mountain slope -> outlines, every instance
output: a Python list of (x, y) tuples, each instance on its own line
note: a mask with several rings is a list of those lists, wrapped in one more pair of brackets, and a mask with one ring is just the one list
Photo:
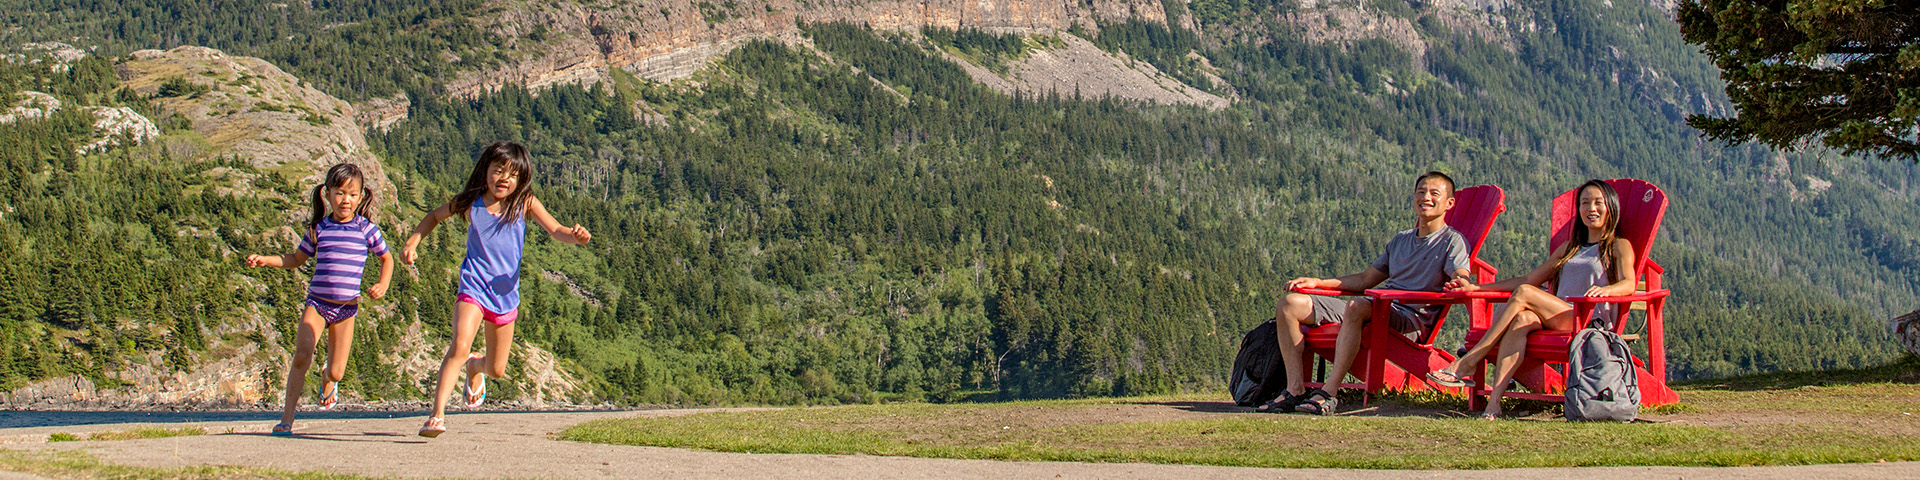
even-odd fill
[[(1786, 153), (1705, 144), (1679, 118), (1724, 105), (1710, 67), (1681, 42), (1659, 6), (1627, 2), (1544, 0), (1498, 4), (1369, 2), (1196, 2), (1153, 9), (1063, 6), (1071, 15), (1018, 15), (1020, 3), (988, 2), (973, 10), (913, 14), (911, 6), (640, 3), (621, 7), (502, 3), (461, 13), (399, 5), (366, 15), (318, 9), (312, 18), (361, 18), (337, 29), (244, 48), (283, 53), (290, 45), (356, 45), (351, 62), (327, 48), (276, 57), (324, 88), (370, 100), (398, 92), (408, 116), (368, 139), (394, 179), (398, 216), (415, 219), (458, 186), (479, 144), (509, 138), (534, 147), (542, 197), (561, 220), (595, 228), (596, 244), (583, 248), (530, 240), (524, 339), (577, 366), (594, 397), (637, 402), (860, 402), (892, 398), (1045, 397), (1217, 388), (1239, 333), (1271, 314), (1273, 295), (1287, 278), (1348, 273), (1368, 262), (1390, 232), (1405, 228), (1405, 182), (1430, 167), (1507, 189), (1509, 206), (1482, 255), (1509, 274), (1530, 268), (1542, 256), (1546, 200), (1588, 177), (1638, 177), (1655, 181), (1675, 199), (1654, 250), (1676, 292), (1668, 313), (1674, 375), (1684, 378), (1878, 364), (1896, 351), (1878, 318), (1910, 309), (1920, 271), (1915, 167), (1813, 152)], [(1039, 45), (1073, 37), (1152, 66), (1156, 75), (1233, 101), (1220, 110), (1043, 93), (1012, 98), (974, 80), (1020, 62), (1006, 45)], [(458, 239), (438, 233), (388, 318), (437, 328), (446, 310)], [(361, 388), (406, 397), (421, 386), (414, 380), (374, 376)], [(372, 72), (346, 67), (401, 47), (410, 63)], [(421, 28), (362, 32), (395, 21), (387, 12), (409, 12)], [(402, 87), (356, 89), (375, 74), (402, 77)], [(941, 36), (945, 30), (975, 39), (974, 50)], [(19, 314), (16, 325), (51, 321), (45, 314)], [(649, 80), (656, 59), (676, 73)]]

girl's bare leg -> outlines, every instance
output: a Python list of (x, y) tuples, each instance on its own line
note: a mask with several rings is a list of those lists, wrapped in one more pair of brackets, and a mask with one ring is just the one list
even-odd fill
[(355, 318), (347, 318), (327, 327), (327, 331), (329, 350), (328, 362), (323, 373), (327, 382), (337, 382), (342, 381), (349, 358), (353, 336)]
[(323, 328), (324, 320), (312, 306), (306, 306), (297, 327), (295, 349), (285, 385), (284, 408), (280, 423), (291, 425), (294, 419), (304, 389), (305, 377), (311, 366), (318, 341), (318, 332)]
[(484, 369), (468, 372), (470, 385), (477, 380), (477, 374), (482, 373), (495, 378), (504, 378), (514, 331), (514, 322), (506, 325), (497, 325), (490, 322), (480, 322), (484, 325), (486, 341), (486, 347), (484, 356), (477, 359), (474, 366)]
[(471, 343), (481, 322), (482, 311), (480, 307), (466, 302), (456, 302), (454, 307), (452, 339), (445, 354), (436, 387), (431, 417), (444, 417), (446, 404), (470, 352)]

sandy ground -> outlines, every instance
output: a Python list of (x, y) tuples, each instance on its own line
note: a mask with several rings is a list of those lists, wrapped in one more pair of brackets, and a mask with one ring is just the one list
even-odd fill
[[(292, 471), (321, 471), (396, 478), (1110, 478), (1114, 479), (1313, 478), (1340, 479), (1409, 478), (1571, 478), (1665, 479), (1713, 477), (1717, 480), (1756, 478), (1920, 478), (1920, 463), (1741, 468), (1690, 468), (1644, 467), (1581, 469), (1525, 469), (1498, 471), (1407, 471), (1285, 470), (1197, 466), (981, 461), (842, 455), (763, 455), (588, 444), (552, 440), (551, 434), (571, 425), (594, 419), (692, 414), (712, 410), (655, 410), (606, 412), (537, 412), (452, 414), (448, 421), (450, 432), (434, 440), (414, 435), (423, 417), (405, 413), (305, 414), (290, 439), (264, 435), (274, 419), (272, 413), (132, 413), (0, 412), (0, 448), (26, 450), (65, 449), (86, 451), (110, 463), (156, 467), (207, 465), (246, 465)], [(47, 434), (116, 431), (153, 426), (201, 426), (209, 435), (140, 440), (43, 443)], [(0, 480), (31, 479), (38, 477), (0, 472)]]

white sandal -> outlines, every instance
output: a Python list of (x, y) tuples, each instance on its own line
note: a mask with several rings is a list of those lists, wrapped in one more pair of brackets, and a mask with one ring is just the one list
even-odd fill
[(448, 430), (444, 425), (444, 419), (441, 417), (430, 416), (420, 430), (418, 434), (423, 437), (434, 438)]

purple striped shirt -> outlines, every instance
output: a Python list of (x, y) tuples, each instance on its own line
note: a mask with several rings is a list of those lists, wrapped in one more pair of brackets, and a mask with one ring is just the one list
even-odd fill
[(345, 223), (335, 222), (330, 216), (324, 218), (312, 231), (315, 235), (303, 236), (298, 251), (315, 258), (315, 268), (310, 285), (310, 294), (321, 299), (343, 303), (355, 301), (360, 295), (364, 268), (369, 258), (386, 254), (387, 248), (379, 227), (362, 216)]

